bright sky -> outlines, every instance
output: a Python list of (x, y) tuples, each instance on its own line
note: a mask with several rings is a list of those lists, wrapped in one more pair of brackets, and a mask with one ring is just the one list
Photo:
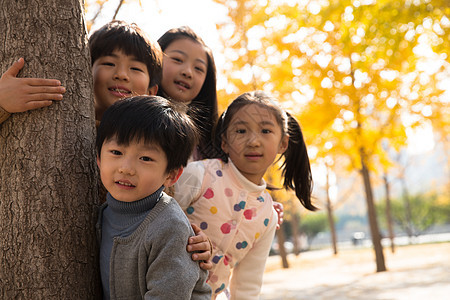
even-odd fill
[[(226, 19), (226, 9), (210, 0), (142, 0), (142, 9), (139, 5), (137, 0), (130, 4), (123, 5), (116, 19), (122, 20), (135, 23), (149, 34), (152, 39), (156, 41), (166, 31), (172, 28), (186, 25), (192, 28), (205, 42), (212, 50), (215, 56), (216, 64), (219, 68), (221, 61), (220, 53), (221, 47), (216, 29), (216, 22)], [(105, 13), (98, 17), (95, 25), (92, 30), (97, 29), (106, 23), (110, 21), (118, 4), (118, 0), (111, 0), (106, 3), (104, 9)]]

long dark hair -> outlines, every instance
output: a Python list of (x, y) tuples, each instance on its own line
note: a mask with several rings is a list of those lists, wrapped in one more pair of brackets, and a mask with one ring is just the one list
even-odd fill
[[(188, 106), (188, 114), (193, 120), (201, 134), (201, 139), (198, 147), (197, 148), (200, 156), (199, 159), (207, 157), (207, 153), (209, 153), (212, 146), (211, 139), (212, 133), (212, 129), (217, 120), (218, 116), (217, 94), (216, 87), (216, 69), (212, 51), (196, 33), (190, 28), (186, 26), (182, 26), (182, 27), (170, 29), (159, 38), (158, 42), (163, 52), (170, 44), (176, 40), (187, 38), (202, 45), (205, 51), (207, 58), (207, 70), (205, 80), (199, 93)], [(170, 99), (161, 86), (160, 86), (157, 94)]]
[(282, 131), (282, 136), (289, 135), (288, 149), (281, 155), (280, 159), (284, 159), (281, 169), (284, 180), (283, 187), (288, 190), (294, 190), (297, 197), (303, 206), (309, 210), (313, 211), (318, 209), (311, 203), (312, 183), (312, 176), (309, 159), (306, 146), (300, 126), (296, 119), (288, 113), (284, 111), (276, 104), (276, 100), (265, 93), (261, 91), (256, 91), (245, 93), (237, 97), (228, 107), (220, 117), (214, 130), (213, 139), (215, 152), (210, 157), (220, 158), (228, 163), (228, 158), (221, 147), (223, 137), (225, 134), (234, 114), (246, 105), (255, 104), (265, 108), (272, 112), (276, 119)]

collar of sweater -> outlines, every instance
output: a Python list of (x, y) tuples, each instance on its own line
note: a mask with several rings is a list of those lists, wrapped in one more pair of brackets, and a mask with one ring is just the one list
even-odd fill
[(110, 208), (112, 213), (120, 215), (138, 215), (147, 212), (153, 208), (162, 196), (162, 193), (164, 189), (164, 185), (152, 194), (142, 199), (132, 202), (125, 202), (117, 200), (108, 192), (106, 199), (109, 208)]
[(261, 181), (262, 182), (258, 185), (254, 183), (249, 180), (243, 175), (240, 172), (231, 160), (229, 157), (227, 165), (229, 166), (236, 178), (238, 183), (246, 190), (250, 193), (259, 193), (263, 192), (266, 188), (266, 183), (264, 179), (262, 177)]

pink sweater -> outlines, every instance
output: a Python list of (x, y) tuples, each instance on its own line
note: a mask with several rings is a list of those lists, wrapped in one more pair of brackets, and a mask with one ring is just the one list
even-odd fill
[(212, 260), (214, 264), (209, 276), (208, 284), (212, 287), (213, 297), (228, 288), (232, 299), (259, 299), (260, 292), (265, 264), (275, 232), (277, 220), (277, 215), (274, 209), (271, 196), (265, 190), (266, 184), (263, 179), (261, 185), (256, 185), (245, 178), (238, 170), (231, 161), (225, 163), (217, 159), (213, 159), (189, 163), (175, 186), (175, 197), (191, 222), (196, 224), (208, 235), (213, 245), (213, 251)]

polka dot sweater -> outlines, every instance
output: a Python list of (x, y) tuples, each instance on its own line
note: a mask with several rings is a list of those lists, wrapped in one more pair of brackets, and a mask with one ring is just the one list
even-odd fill
[(256, 185), (245, 178), (237, 169), (231, 161), (225, 163), (217, 159), (212, 159), (189, 163), (175, 186), (175, 197), (191, 222), (196, 224), (208, 235), (213, 245), (213, 267), (209, 275), (208, 284), (212, 287), (213, 297), (228, 289), (232, 299), (259, 299), (259, 295), (265, 264), (275, 232), (277, 217), (271, 197), (265, 189), (266, 185), (263, 179), (261, 185)]

